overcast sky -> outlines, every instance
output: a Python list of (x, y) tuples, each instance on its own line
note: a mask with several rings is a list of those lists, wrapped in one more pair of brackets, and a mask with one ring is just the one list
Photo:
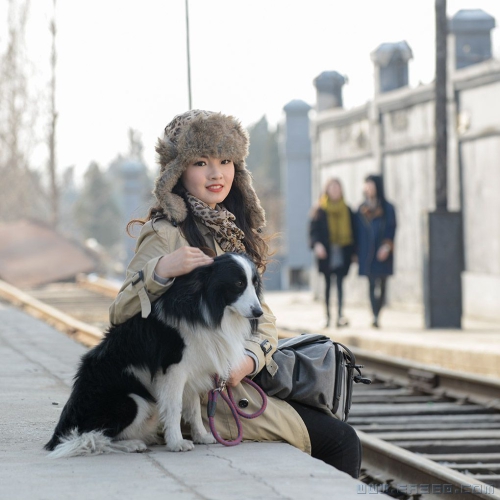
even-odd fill
[[(434, 0), (189, 0), (193, 107), (234, 114), (247, 127), (265, 114), (273, 126), (281, 119), (283, 106), (292, 99), (301, 99), (314, 105), (315, 91), (312, 81), (322, 71), (335, 70), (348, 77), (349, 82), (344, 88), (344, 103), (347, 108), (367, 102), (373, 94), (373, 68), (369, 53), (382, 43), (406, 40), (413, 50), (414, 58), (410, 65), (410, 82), (412, 86), (432, 81), (434, 72)], [(105, 166), (120, 152), (126, 153), (128, 148), (127, 129), (132, 127), (142, 132), (146, 161), (152, 169), (155, 165), (154, 143), (172, 117), (188, 109), (185, 17), (184, 0), (59, 0), (57, 7), (58, 38), (57, 105), (59, 113), (58, 142), (58, 164), (60, 171), (73, 164), (82, 173), (92, 159)], [(40, 72), (48, 70), (49, 45), (48, 30), (52, 0), (33, 1), (30, 25), (30, 50)], [(449, 16), (464, 8), (481, 8), (500, 20), (500, 0), (448, 0)], [(499, 36), (495, 28), (493, 40), (495, 55), (499, 55)]]

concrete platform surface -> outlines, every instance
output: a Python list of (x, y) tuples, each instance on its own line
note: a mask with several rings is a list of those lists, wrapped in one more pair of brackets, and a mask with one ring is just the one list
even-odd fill
[(195, 451), (184, 453), (169, 453), (159, 446), (144, 454), (116, 454), (53, 460), (47, 458), (42, 446), (50, 437), (63, 406), (69, 394), (71, 383), (79, 358), (87, 350), (56, 330), (16, 309), (0, 302), (0, 500), (35, 500), (142, 499), (167, 498), (177, 500), (211, 499), (218, 500), (247, 499), (270, 500), (276, 499), (301, 500), (305, 498), (359, 500), (358, 489), (361, 483), (285, 443), (244, 443), (235, 447), (227, 448), (220, 445), (196, 446)]
[(500, 378), (500, 323), (464, 318), (462, 329), (425, 329), (423, 313), (394, 307), (383, 309), (380, 318), (380, 329), (371, 328), (371, 314), (368, 307), (346, 307), (344, 313), (349, 320), (349, 326), (341, 328), (335, 326), (336, 312), (335, 295), (332, 291), (332, 326), (325, 328), (325, 307), (322, 301), (314, 300), (313, 292), (307, 291), (290, 292), (266, 292), (265, 299), (276, 317), (278, 326), (283, 328), (307, 332), (323, 333), (342, 343), (387, 355), (404, 358), (449, 369)]

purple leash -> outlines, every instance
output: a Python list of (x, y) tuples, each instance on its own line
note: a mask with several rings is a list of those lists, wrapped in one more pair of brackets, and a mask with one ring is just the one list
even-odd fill
[[(214, 377), (216, 387), (208, 392), (208, 400), (207, 411), (210, 429), (215, 439), (221, 444), (227, 446), (234, 446), (239, 444), (243, 440), (241, 422), (239, 416), (248, 419), (252, 419), (262, 415), (267, 406), (267, 397), (263, 390), (254, 382), (247, 377), (242, 380), (257, 390), (262, 400), (262, 406), (258, 411), (252, 414), (248, 414), (239, 409), (234, 399), (232, 391), (228, 385), (226, 388), (226, 380), (219, 384), (219, 380), (217, 376)], [(234, 440), (225, 440), (219, 435), (215, 427), (214, 417), (215, 417), (217, 401), (219, 393), (230, 409), (237, 426), (238, 432), (238, 437)], [(225, 387), (227, 390), (227, 396), (224, 392)]]

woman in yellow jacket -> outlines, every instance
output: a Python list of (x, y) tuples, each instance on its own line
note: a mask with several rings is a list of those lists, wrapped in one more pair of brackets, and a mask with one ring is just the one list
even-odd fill
[(327, 181), (318, 205), (313, 212), (310, 223), (310, 245), (314, 252), (318, 266), (318, 271), (324, 275), (325, 285), (326, 327), (330, 326), (331, 317), (330, 312), (330, 299), (331, 277), (335, 276), (337, 288), (337, 301), (338, 305), (336, 327), (348, 326), (348, 321), (343, 315), (343, 280), (347, 276), (354, 253), (355, 247), (354, 217), (352, 211), (345, 203), (341, 183), (337, 178), (332, 178)]
[[(212, 262), (210, 255), (219, 255), (227, 251), (246, 252), (263, 273), (268, 255), (268, 246), (260, 234), (265, 224), (265, 215), (252, 185), (250, 174), (246, 168), (245, 159), (248, 153), (248, 135), (237, 120), (230, 116), (201, 110), (193, 110), (175, 117), (167, 126), (156, 148), (160, 165), (160, 172), (155, 184), (154, 193), (157, 201), (145, 221), (131, 221), (143, 224), (134, 255), (127, 270), (127, 277), (110, 309), (110, 322), (118, 325), (141, 311), (144, 318), (149, 315), (152, 303), (163, 294), (167, 294), (175, 278), (189, 272), (195, 268)], [(244, 439), (256, 441), (285, 441), (355, 477), (359, 474), (361, 451), (358, 437), (349, 425), (314, 409), (269, 397), (266, 411), (259, 418), (242, 421)], [(273, 372), (276, 368), (272, 357), (277, 345), (275, 318), (267, 305), (262, 303), (264, 314), (259, 320), (258, 336), (247, 342), (245, 362), (232, 370), (228, 383), (232, 386), (235, 399), (249, 414), (259, 409), (259, 396), (240, 381), (246, 376), (253, 376), (263, 369)], [(226, 405), (218, 404), (215, 419), (217, 431), (225, 439), (235, 439), (238, 430)], [(207, 424), (206, 407), (202, 412)], [(201, 403), (206, 406), (206, 396)]]

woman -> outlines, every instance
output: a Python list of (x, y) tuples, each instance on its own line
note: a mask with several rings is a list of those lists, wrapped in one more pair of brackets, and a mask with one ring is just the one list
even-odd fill
[(338, 306), (337, 327), (348, 326), (348, 320), (342, 315), (343, 297), (343, 281), (349, 270), (354, 249), (354, 219), (351, 209), (344, 203), (342, 187), (338, 179), (330, 179), (325, 186), (324, 192), (320, 199), (318, 207), (314, 210), (310, 225), (310, 243), (318, 263), (318, 270), (325, 276), (325, 299), (327, 320), (326, 327), (330, 326), (330, 299), (331, 277), (333, 274), (336, 278)]
[(396, 228), (396, 219), (394, 206), (385, 199), (382, 176), (371, 175), (366, 177), (363, 190), (365, 201), (360, 205), (357, 216), (357, 240), (359, 264), (359, 274), (368, 277), (370, 302), (373, 314), (373, 320), (372, 327), (379, 328), (379, 317), (385, 298), (387, 277), (393, 274), (394, 241)]
[[(261, 271), (265, 270), (268, 253), (266, 241), (261, 237), (261, 229), (265, 224), (265, 214), (252, 186), (251, 177), (245, 166), (245, 159), (248, 153), (248, 137), (246, 132), (233, 117), (207, 111), (193, 110), (175, 117), (165, 129), (164, 137), (158, 141), (156, 149), (159, 156), (160, 172), (154, 191), (158, 205), (151, 209), (137, 242), (136, 253), (127, 270), (127, 278), (109, 312), (112, 324), (121, 323), (142, 310), (143, 316), (149, 314), (151, 303), (163, 294), (168, 293), (173, 280), (199, 266), (211, 264), (212, 260), (204, 251), (214, 255), (229, 251), (246, 252)], [(357, 478), (359, 472), (361, 453), (359, 440), (350, 426), (311, 408), (269, 397), (267, 408), (262, 416), (251, 420), (242, 419), (243, 436), (248, 440), (261, 441), (285, 441)], [(239, 405), (251, 414), (259, 408), (259, 396), (240, 381), (246, 376), (253, 376), (267, 366), (271, 368), (273, 364), (272, 355), (277, 347), (277, 333), (274, 316), (264, 301), (262, 305), (264, 315), (259, 319), (258, 336), (247, 343), (245, 361), (239, 366), (233, 368), (228, 382)], [(215, 419), (217, 430), (224, 439), (234, 439), (237, 434), (236, 426), (226, 405), (218, 404)], [(206, 405), (208, 399), (204, 396), (201, 404)], [(205, 407), (202, 411), (207, 425)]]

